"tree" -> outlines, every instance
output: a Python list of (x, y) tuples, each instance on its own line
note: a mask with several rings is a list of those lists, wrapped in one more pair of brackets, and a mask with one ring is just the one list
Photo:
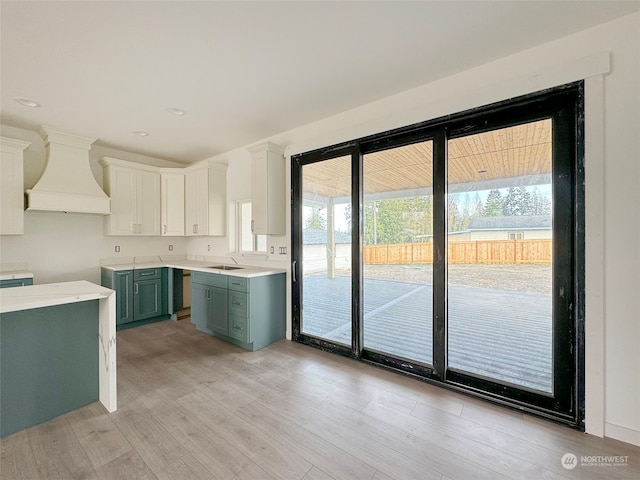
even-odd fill
[(500, 190), (496, 189), (491, 189), (487, 197), (483, 211), (483, 216), (487, 217), (498, 216), (503, 216), (503, 205), (504, 201), (501, 194)]
[(408, 243), (423, 240), (433, 233), (433, 200), (431, 196), (423, 196), (369, 201), (365, 202), (363, 207), (364, 221), (363, 241), (364, 245), (387, 244), (395, 244)]
[(537, 215), (551, 215), (551, 200), (547, 197), (541, 195), (537, 187), (534, 188), (531, 194), (531, 198), (532, 214)]
[(461, 212), (459, 194), (452, 194), (448, 196), (448, 210), (447, 227), (449, 232), (453, 232), (462, 230), (465, 228), (464, 224), (465, 220), (463, 212)]
[(508, 189), (507, 194), (504, 199), (503, 206), (503, 216), (513, 216), (530, 215), (533, 209), (531, 203), (531, 197), (528, 191), (523, 187), (512, 187)]
[(305, 229), (322, 230), (326, 230), (327, 226), (326, 221), (326, 216), (321, 212), (324, 210), (319, 207), (311, 207), (312, 211), (311, 216), (306, 220), (305, 225)]

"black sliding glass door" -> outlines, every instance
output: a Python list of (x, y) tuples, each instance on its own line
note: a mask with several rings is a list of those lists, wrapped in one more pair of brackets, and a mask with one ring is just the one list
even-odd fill
[(414, 374), (580, 427), (583, 417), (583, 267), (584, 237), (582, 165), (581, 84), (576, 84), (292, 157), (293, 297), (293, 340)]

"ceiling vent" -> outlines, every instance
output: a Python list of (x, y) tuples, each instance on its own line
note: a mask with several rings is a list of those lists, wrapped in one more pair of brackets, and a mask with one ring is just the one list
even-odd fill
[(45, 142), (47, 157), (45, 168), (40, 178), (32, 189), (26, 190), (27, 200), (27, 211), (48, 211), (73, 213), (110, 214), (110, 200), (98, 184), (91, 170), (89, 159), (89, 152), (92, 144), (97, 139), (70, 134), (43, 125), (40, 133)]

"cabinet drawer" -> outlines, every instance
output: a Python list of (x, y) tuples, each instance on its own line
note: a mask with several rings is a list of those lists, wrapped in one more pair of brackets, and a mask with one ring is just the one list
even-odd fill
[(217, 287), (227, 289), (227, 276), (223, 275), (215, 274), (204, 273), (202, 272), (192, 271), (191, 276), (191, 283), (197, 283), (209, 286)]
[(248, 279), (239, 277), (232, 276), (228, 276), (228, 288), (231, 290), (246, 292), (248, 291)]
[(33, 279), (31, 278), (22, 278), (20, 279), (13, 279), (1, 280), (0, 283), (0, 288), (16, 287), (21, 286), (26, 286), (33, 285)]
[(161, 279), (161, 268), (151, 268), (147, 269), (134, 269), (134, 280), (144, 280)]
[(228, 299), (228, 307), (230, 315), (236, 315), (246, 317), (247, 315), (247, 306), (248, 296), (246, 293), (236, 292), (230, 289)]
[(229, 315), (229, 336), (237, 340), (241, 341), (245, 343), (249, 343), (249, 333), (247, 325), (247, 319), (248, 318), (234, 315)]

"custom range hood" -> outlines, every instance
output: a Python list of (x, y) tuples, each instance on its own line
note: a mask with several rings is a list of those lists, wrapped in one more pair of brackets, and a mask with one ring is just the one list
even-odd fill
[(89, 152), (92, 144), (96, 139), (76, 135), (60, 131), (46, 126), (42, 126), (40, 133), (45, 142), (47, 154), (47, 159), (44, 171), (32, 189), (26, 190), (27, 204), (26, 211), (46, 211), (99, 214), (105, 215), (110, 213), (110, 199), (97, 183), (92, 173), (89, 161)]

